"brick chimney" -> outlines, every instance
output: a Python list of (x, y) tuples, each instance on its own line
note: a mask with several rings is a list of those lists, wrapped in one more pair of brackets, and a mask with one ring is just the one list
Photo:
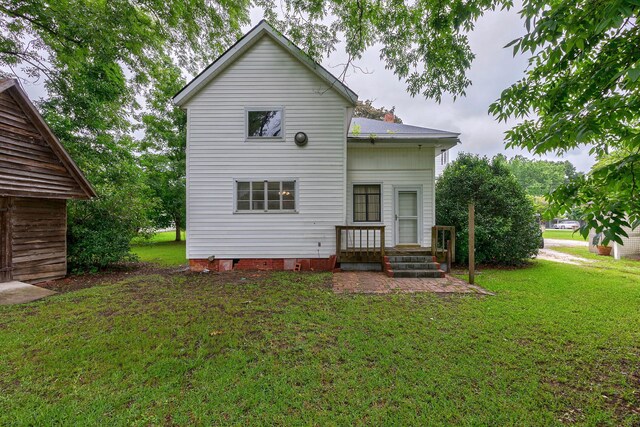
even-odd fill
[(386, 112), (384, 116), (384, 122), (393, 123), (395, 118), (394, 114), (390, 112)]

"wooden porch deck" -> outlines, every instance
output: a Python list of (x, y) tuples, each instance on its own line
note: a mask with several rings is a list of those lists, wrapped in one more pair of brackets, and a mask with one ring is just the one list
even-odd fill
[(385, 243), (385, 226), (362, 226), (348, 225), (346, 226), (336, 226), (336, 252), (337, 262), (364, 263), (384, 263), (384, 256), (400, 256), (404, 255), (427, 256), (436, 256), (439, 262), (447, 262), (449, 249), (451, 246), (451, 259), (455, 259), (455, 228), (450, 226), (432, 226), (432, 246), (427, 247), (415, 245), (400, 245), (388, 248)]

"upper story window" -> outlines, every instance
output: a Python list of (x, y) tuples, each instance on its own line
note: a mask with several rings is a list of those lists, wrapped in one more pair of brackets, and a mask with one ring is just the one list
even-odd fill
[(353, 185), (353, 222), (381, 222), (381, 185)]
[(296, 181), (292, 180), (286, 181), (257, 181), (236, 181), (236, 212), (296, 212)]
[(247, 137), (252, 139), (267, 138), (282, 138), (283, 132), (283, 111), (280, 107), (273, 109), (248, 109), (246, 113), (247, 115)]

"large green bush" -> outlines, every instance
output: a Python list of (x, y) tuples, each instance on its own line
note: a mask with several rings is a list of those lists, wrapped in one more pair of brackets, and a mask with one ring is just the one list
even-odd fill
[(498, 156), (491, 161), (486, 157), (462, 153), (457, 160), (447, 166), (436, 184), (436, 219), (438, 225), (452, 225), (456, 227), (456, 262), (466, 264), (468, 259), (468, 201), (475, 201), (475, 261), (480, 264), (517, 265), (537, 254), (541, 239), (541, 232), (534, 216), (534, 207), (502, 158)]
[(148, 225), (147, 214), (147, 203), (139, 193), (139, 186), (133, 185), (120, 188), (110, 187), (102, 187), (98, 189), (98, 197), (91, 200), (70, 201), (68, 205), (68, 228), (67, 233), (69, 270), (76, 272), (95, 271), (116, 263), (135, 260), (136, 256), (130, 252), (130, 240), (137, 235), (140, 228)]

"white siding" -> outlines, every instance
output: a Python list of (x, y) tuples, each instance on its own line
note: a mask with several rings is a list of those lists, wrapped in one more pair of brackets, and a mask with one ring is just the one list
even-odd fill
[[(188, 192), (187, 257), (191, 259), (206, 258), (213, 255), (217, 258), (267, 258), (328, 257), (335, 253), (335, 225), (344, 224), (344, 184), (346, 139), (345, 114), (349, 103), (269, 37), (263, 37), (246, 53), (227, 68), (187, 103), (189, 123), (187, 152)], [(298, 213), (234, 213), (234, 179), (275, 179), (298, 179)], [(245, 111), (246, 107), (284, 107), (285, 141), (245, 141)], [(293, 140), (295, 133), (301, 131), (306, 132), (310, 140), (305, 148), (297, 147)]]
[[(450, 152), (448, 152), (444, 154), (440, 154), (436, 155), (435, 160), (435, 172), (436, 178), (440, 177), (442, 173), (448, 164), (449, 164), (450, 160), (449, 158)], [(444, 161), (443, 163), (443, 155), (445, 156)]]
[(434, 169), (435, 164), (433, 148), (384, 148), (372, 146), (360, 148), (348, 148), (347, 185), (347, 222), (353, 225), (353, 184), (382, 183), (382, 220), (385, 227), (385, 237), (387, 246), (392, 246), (395, 242), (394, 193), (396, 187), (403, 187), (422, 186), (422, 246), (430, 247), (431, 243), (431, 228), (435, 223)]
[(640, 230), (631, 231), (631, 228), (624, 228), (627, 233), (629, 237), (627, 238), (624, 237), (622, 238), (624, 245), (620, 245), (614, 242), (613, 245), (613, 255), (616, 259), (625, 258), (631, 258), (636, 259), (640, 258)]

